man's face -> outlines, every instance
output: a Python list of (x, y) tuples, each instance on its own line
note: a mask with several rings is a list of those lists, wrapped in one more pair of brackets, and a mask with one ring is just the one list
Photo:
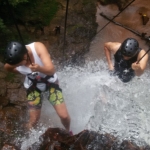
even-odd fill
[(26, 53), (23, 57), (22, 61), (15, 65), (19, 66), (26, 65), (28, 61), (28, 58)]
[(128, 60), (132, 58), (133, 57), (130, 57), (123, 55), (123, 59), (126, 60)]

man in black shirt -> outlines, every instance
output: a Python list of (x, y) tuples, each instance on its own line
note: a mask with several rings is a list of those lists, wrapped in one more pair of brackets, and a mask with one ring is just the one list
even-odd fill
[[(106, 57), (108, 64), (109, 70), (113, 71), (113, 74), (118, 76), (123, 82), (127, 82), (131, 80), (135, 75), (138, 76), (142, 75), (144, 72), (148, 59), (148, 54), (147, 54), (138, 62), (139, 59), (146, 53), (144, 49), (139, 48), (139, 44), (137, 40), (133, 38), (127, 38), (127, 39), (122, 42), (124, 43), (114, 42), (108, 42), (104, 44), (104, 49)], [(114, 56), (114, 66), (111, 59), (111, 58), (111, 52)]]

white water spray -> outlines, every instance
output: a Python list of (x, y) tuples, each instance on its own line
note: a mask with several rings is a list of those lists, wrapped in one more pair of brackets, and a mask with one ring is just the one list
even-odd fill
[[(150, 102), (149, 98), (150, 94), (149, 85), (150, 85), (149, 72), (147, 71), (140, 77), (136, 77), (128, 83), (124, 83), (116, 77), (109, 75), (106, 64), (102, 60), (98, 60), (100, 61), (89, 62), (82, 67), (65, 67), (64, 69), (57, 72), (58, 76), (60, 80), (60, 86), (63, 90), (63, 93), (66, 104), (71, 117), (71, 129), (75, 135), (77, 133), (85, 129), (99, 131), (102, 133), (111, 133), (116, 136), (120, 139), (126, 139), (136, 141), (138, 145), (143, 145), (144, 141), (145, 142), (150, 145), (150, 108)], [(63, 127), (55, 111), (49, 102), (44, 98), (41, 117), (40, 122), (46, 127), (58, 127), (63, 128)], [(39, 133), (39, 131), (36, 132)]]

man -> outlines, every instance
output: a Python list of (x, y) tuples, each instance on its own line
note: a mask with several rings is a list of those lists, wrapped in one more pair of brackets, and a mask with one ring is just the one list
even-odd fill
[[(145, 55), (141, 60), (140, 59), (145, 53), (145, 50), (139, 48), (139, 44), (137, 40), (133, 38), (127, 38), (122, 44), (117, 42), (108, 42), (104, 44), (104, 49), (108, 65), (110, 71), (114, 71), (113, 74), (118, 76), (123, 82), (129, 82), (135, 75), (138, 76), (142, 75), (146, 67), (146, 66), (148, 59), (148, 54)], [(111, 52), (114, 56), (114, 66), (111, 59), (111, 58)], [(141, 61), (138, 62), (139, 59)]]
[(46, 48), (43, 44), (39, 42), (35, 42), (25, 46), (21, 44), (18, 42), (10, 42), (7, 47), (5, 54), (5, 59), (6, 63), (3, 67), (8, 71), (10, 71), (16, 73), (20, 73), (24, 75), (25, 75), (24, 87), (27, 89), (27, 101), (29, 112), (29, 123), (27, 124), (27, 128), (30, 129), (35, 126), (38, 121), (40, 117), (42, 103), (41, 105), (41, 92), (46, 91), (48, 91), (48, 99), (49, 101), (53, 106), (61, 120), (61, 121), (65, 128), (69, 131), (70, 125), (70, 117), (67, 110), (63, 97), (62, 93), (60, 88), (59, 88), (57, 75), (56, 75), (54, 66), (51, 59), (47, 49)]

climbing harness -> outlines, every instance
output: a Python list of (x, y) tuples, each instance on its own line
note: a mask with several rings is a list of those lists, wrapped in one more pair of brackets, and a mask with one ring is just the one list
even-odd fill
[(47, 80), (53, 77), (53, 75), (51, 76), (48, 75), (45, 77), (44, 78), (40, 76), (38, 76), (36, 72), (34, 72), (35, 74), (33, 75), (33, 72), (32, 74), (31, 72), (32, 76), (34, 76), (35, 75), (35, 77), (33, 78), (29, 77), (30, 73), (29, 75), (28, 73), (28, 78), (32, 83), (33, 84), (29, 87), (28, 92), (30, 92), (36, 89), (37, 90), (40, 92), (42, 91), (39, 89), (38, 90), (37, 83), (45, 83), (46, 85), (46, 91), (49, 87), (53, 87), (61, 91), (62, 91), (60, 87), (59, 89), (59, 85), (54, 83), (51, 83)]

